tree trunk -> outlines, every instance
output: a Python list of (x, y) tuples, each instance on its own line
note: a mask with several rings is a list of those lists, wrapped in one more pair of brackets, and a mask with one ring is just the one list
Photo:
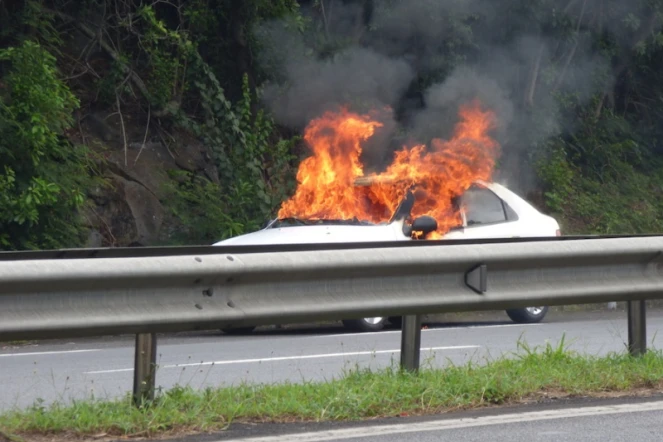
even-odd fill
[(588, 0), (584, 0), (583, 3), (579, 18), (578, 19), (575, 31), (575, 39), (574, 44), (566, 59), (562, 70), (557, 78), (553, 87), (553, 91), (557, 90), (563, 81), (569, 66), (576, 52), (578, 45), (579, 33), (582, 22), (585, 12), (587, 1)]
[(525, 99), (525, 105), (531, 108), (534, 104), (534, 98), (540, 70), (541, 66), (542, 59), (545, 48), (545, 44), (543, 42), (540, 47), (535, 61), (531, 72), (530, 79), (526, 92)]
[(233, 49), (237, 68), (238, 78), (242, 78), (243, 74), (248, 74), (249, 84), (252, 90), (256, 89), (255, 79), (252, 74), (251, 69), (252, 60), (249, 45), (246, 34), (246, 23), (243, 14), (243, 6), (245, 2), (236, 1), (232, 1), (230, 12), (230, 29), (234, 48)]

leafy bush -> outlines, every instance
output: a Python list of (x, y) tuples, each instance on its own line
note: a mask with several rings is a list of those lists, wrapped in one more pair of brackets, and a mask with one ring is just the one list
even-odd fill
[(236, 201), (234, 207), (228, 205), (222, 196), (224, 191), (221, 186), (193, 173), (184, 171), (171, 171), (172, 182), (166, 185), (170, 195), (168, 207), (175, 220), (175, 227), (168, 234), (170, 238), (169, 242), (185, 244), (211, 244), (221, 239), (238, 235), (245, 232), (246, 226), (246, 220), (233, 218), (233, 215), (242, 204), (246, 204), (246, 200), (242, 201)]
[(555, 138), (550, 143), (550, 155), (538, 163), (538, 170), (545, 186), (546, 205), (563, 221), (565, 233), (629, 234), (663, 232), (663, 224), (660, 220), (663, 213), (663, 204), (660, 197), (663, 192), (663, 166), (637, 139), (638, 135), (624, 118), (606, 112), (599, 122), (592, 123), (586, 122), (582, 129), (569, 139)]
[(26, 41), (19, 46), (0, 50), (0, 62), (8, 63), (7, 73), (0, 83), (0, 154), (3, 159), (3, 166), (0, 170), (0, 249), (20, 249), (70, 247), (80, 245), (82, 238), (82, 230), (77, 209), (83, 205), (87, 172), (86, 152), (82, 147), (73, 146), (62, 137), (73, 123), (72, 112), (78, 105), (78, 100), (58, 77), (54, 57), (34, 42)]
[(253, 114), (252, 101), (247, 75), (243, 80), (243, 95), (241, 100), (233, 105), (225, 97), (224, 92), (209, 66), (199, 58), (195, 58), (191, 71), (195, 78), (192, 82), (200, 93), (204, 122), (200, 123), (183, 114), (179, 114), (180, 124), (200, 137), (211, 150), (219, 173), (220, 185), (187, 173), (188, 179), (182, 184), (172, 187), (171, 209), (183, 224), (178, 240), (184, 242), (207, 243), (239, 234), (256, 230), (273, 215), (283, 199), (291, 193), (295, 185), (294, 172), (290, 166), (295, 157), (292, 153), (298, 138), (274, 140), (275, 123), (260, 110)]

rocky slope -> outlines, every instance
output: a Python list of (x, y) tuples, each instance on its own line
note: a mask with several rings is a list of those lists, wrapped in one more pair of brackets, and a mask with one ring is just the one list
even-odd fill
[(172, 171), (186, 171), (202, 175), (214, 182), (218, 182), (218, 174), (208, 151), (204, 145), (186, 133), (175, 130), (168, 132), (152, 123), (147, 131), (147, 115), (126, 114), (121, 117), (115, 112), (95, 112), (79, 115), (78, 130), (69, 135), (72, 143), (87, 145), (98, 158), (99, 170), (103, 183), (88, 189), (89, 207), (83, 213), (90, 231), (86, 247), (148, 246), (171, 243), (173, 233), (178, 227), (169, 210), (168, 203), (173, 194), (168, 190), (174, 179), (168, 173)]

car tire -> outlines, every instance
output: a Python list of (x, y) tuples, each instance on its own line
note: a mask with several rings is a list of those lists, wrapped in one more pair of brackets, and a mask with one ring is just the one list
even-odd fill
[(238, 327), (236, 328), (225, 328), (221, 329), (222, 332), (226, 334), (233, 335), (241, 335), (248, 334), (252, 333), (255, 329), (257, 327)]
[(519, 309), (510, 309), (506, 310), (507, 315), (516, 323), (525, 324), (538, 323), (546, 316), (548, 309), (547, 305), (542, 307), (530, 307)]
[(392, 327), (397, 329), (401, 329), (402, 327), (402, 316), (398, 316), (394, 317), (389, 317), (389, 321)]
[(375, 317), (371, 318), (365, 318), (349, 320), (342, 320), (344, 326), (349, 329), (359, 331), (365, 331), (369, 332), (374, 331), (379, 331), (383, 329), (387, 320), (387, 317)]

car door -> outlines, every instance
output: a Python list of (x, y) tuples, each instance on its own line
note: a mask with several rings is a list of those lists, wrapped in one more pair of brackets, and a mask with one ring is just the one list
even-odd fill
[(519, 230), (518, 215), (508, 204), (488, 188), (477, 186), (473, 186), (464, 193), (460, 199), (461, 213), (463, 224), (462, 228), (451, 231), (445, 238), (450, 239), (508, 238), (520, 236)]

